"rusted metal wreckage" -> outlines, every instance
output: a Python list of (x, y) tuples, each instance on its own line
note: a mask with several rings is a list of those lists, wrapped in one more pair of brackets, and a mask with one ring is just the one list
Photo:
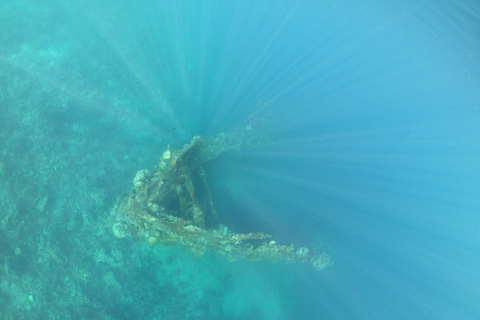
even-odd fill
[(258, 140), (254, 128), (256, 123), (250, 123), (241, 129), (228, 134), (221, 133), (209, 141), (200, 136), (195, 136), (190, 143), (177, 150), (166, 149), (153, 170), (139, 170), (133, 180), (135, 189), (119, 197), (111, 213), (112, 231), (117, 238), (132, 236), (144, 237), (150, 244), (159, 243), (169, 246), (180, 246), (198, 255), (202, 255), (210, 251), (225, 256), (230, 262), (242, 258), (255, 261), (264, 260), (307, 263), (319, 270), (332, 263), (330, 256), (319, 249), (312, 250), (305, 247), (296, 248), (292, 245), (276, 244), (271, 235), (260, 232), (255, 233), (237, 234), (218, 223), (217, 215), (208, 184), (205, 168), (206, 163), (216, 158), (225, 152), (240, 149), (245, 146), (257, 144)]

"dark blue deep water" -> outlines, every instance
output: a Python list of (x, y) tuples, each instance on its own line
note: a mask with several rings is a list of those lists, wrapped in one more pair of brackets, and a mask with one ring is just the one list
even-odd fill
[[(256, 319), (260, 320), (321, 319), (480, 319), (480, 4), (476, 1), (400, 1), (146, 0), (2, 1), (0, 8), (0, 319)], [(307, 265), (240, 260), (232, 262), (211, 252), (200, 258), (177, 246), (152, 245), (138, 237), (115, 238), (108, 218), (118, 196), (133, 189), (132, 180), (138, 170), (152, 168), (167, 148), (178, 149), (198, 134), (212, 139), (216, 134), (244, 128), (251, 118), (261, 118), (265, 143), (226, 153), (207, 165), (208, 183), (222, 224), (237, 233), (266, 232), (280, 243), (323, 248), (335, 262), (319, 272)]]

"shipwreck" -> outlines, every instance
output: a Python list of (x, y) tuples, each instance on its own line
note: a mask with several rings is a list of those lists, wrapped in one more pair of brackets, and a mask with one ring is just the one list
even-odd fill
[(228, 134), (221, 133), (212, 139), (205, 139), (201, 136), (195, 136), (189, 143), (176, 150), (168, 148), (164, 151), (155, 167), (150, 170), (139, 170), (133, 180), (134, 189), (120, 196), (111, 211), (111, 224), (113, 233), (117, 238), (132, 237), (140, 237), (152, 244), (158, 243), (168, 246), (179, 246), (199, 256), (212, 252), (224, 256), (230, 261), (241, 259), (248, 259), (253, 261), (268, 260), (282, 262), (299, 262), (309, 264), (318, 271), (333, 263), (331, 257), (319, 248), (296, 247), (292, 245), (278, 244), (271, 235), (260, 232), (248, 233), (236, 233), (219, 223), (214, 203), (210, 192), (205, 165), (227, 151), (238, 151), (247, 146), (260, 144), (254, 120), (240, 129)]

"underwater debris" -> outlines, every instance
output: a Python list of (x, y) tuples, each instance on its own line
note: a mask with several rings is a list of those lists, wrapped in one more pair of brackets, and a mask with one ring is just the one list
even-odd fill
[(172, 150), (168, 147), (153, 170), (139, 170), (133, 179), (134, 189), (119, 197), (111, 213), (112, 230), (114, 235), (119, 238), (134, 236), (144, 237), (150, 244), (159, 243), (169, 246), (179, 246), (200, 256), (210, 251), (224, 256), (230, 261), (245, 258), (253, 261), (268, 260), (286, 262), (300, 262), (309, 264), (319, 271), (333, 262), (329, 255), (319, 249), (315, 250), (304, 247), (295, 249), (293, 245), (281, 245), (272, 240), (272, 236), (261, 232), (242, 234), (234, 233), (224, 226), (218, 224), (216, 212), (207, 181), (205, 167), (206, 163), (228, 151), (241, 149), (242, 147), (259, 143), (254, 130), (254, 123), (249, 123), (242, 129), (229, 134), (221, 133), (211, 140), (207, 140), (200, 136), (195, 136), (190, 143), (177, 150)]

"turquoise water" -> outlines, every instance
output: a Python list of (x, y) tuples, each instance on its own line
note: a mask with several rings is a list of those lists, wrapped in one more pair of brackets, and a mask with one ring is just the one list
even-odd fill
[[(245, 1), (235, 0), (223, 1), (84, 1), (2, 1), (0, 11), (0, 319), (480, 319), (480, 53), (480, 5), (473, 1)], [(179, 148), (197, 134), (209, 138), (244, 127), (252, 116), (264, 117), (264, 133), (269, 143), (226, 154), (207, 165), (208, 181), (221, 223), (236, 232), (267, 232), (279, 243), (322, 247), (335, 262), (319, 272), (307, 265), (239, 260), (232, 263), (212, 253), (199, 258), (178, 247), (151, 245), (139, 237), (117, 239), (110, 228), (109, 213), (117, 197), (133, 188), (132, 180), (138, 170), (152, 168), (166, 148)]]

